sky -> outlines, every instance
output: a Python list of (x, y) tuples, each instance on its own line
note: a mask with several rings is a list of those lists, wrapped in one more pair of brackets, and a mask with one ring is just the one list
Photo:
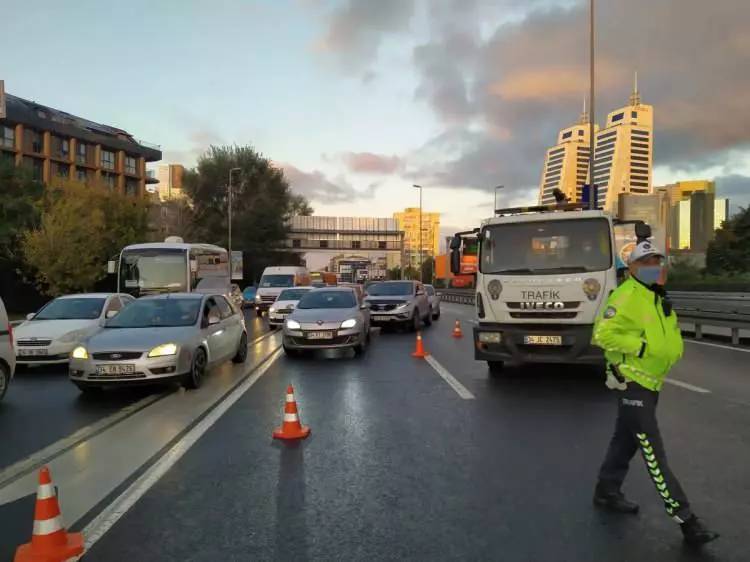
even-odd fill
[[(210, 144), (250, 144), (284, 169), (293, 190), (307, 196), (318, 215), (391, 216), (395, 210), (419, 204), (414, 182), (424, 186), (424, 210), (441, 212), (444, 233), (472, 227), (492, 212), (494, 186), (502, 184), (499, 206), (535, 204), (545, 149), (556, 141), (557, 130), (576, 122), (588, 87), (588, 0), (133, 0), (123, 3), (0, 0), (3, 22), (0, 46), (0, 76), (10, 93), (129, 131), (137, 138), (162, 146), (164, 161), (193, 166)], [(716, 179), (720, 196), (730, 197), (733, 209), (750, 204), (750, 10), (746, 0), (605, 0), (597, 8), (597, 121), (626, 103), (636, 70), (643, 102), (655, 105), (655, 185), (689, 179)]]

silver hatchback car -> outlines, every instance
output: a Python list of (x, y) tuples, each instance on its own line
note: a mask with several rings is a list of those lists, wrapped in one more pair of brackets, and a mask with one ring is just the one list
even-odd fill
[(245, 362), (248, 350), (247, 334), (243, 315), (221, 294), (177, 293), (140, 298), (105, 323), (100, 331), (86, 339), (72, 351), (69, 367), (70, 380), (83, 391), (99, 390), (103, 387), (166, 382), (174, 379), (189, 388), (199, 388), (208, 366), (231, 359), (237, 363)]
[(352, 348), (357, 356), (364, 354), (370, 341), (370, 317), (369, 308), (351, 287), (328, 287), (309, 291), (302, 297), (294, 310), (286, 318), (283, 328), (283, 346), (286, 353), (293, 357), (305, 351), (319, 349)]

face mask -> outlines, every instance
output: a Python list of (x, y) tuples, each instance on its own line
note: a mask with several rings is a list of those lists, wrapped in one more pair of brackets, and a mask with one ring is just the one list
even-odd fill
[(634, 275), (644, 284), (649, 286), (660, 282), (662, 276), (663, 268), (660, 266), (641, 266)]

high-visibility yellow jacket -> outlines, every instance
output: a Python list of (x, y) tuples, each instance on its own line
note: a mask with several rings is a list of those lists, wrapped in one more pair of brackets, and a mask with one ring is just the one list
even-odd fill
[(592, 343), (604, 349), (607, 362), (615, 366), (624, 377), (648, 389), (656, 391), (661, 389), (665, 377), (671, 368), (682, 356), (684, 346), (676, 314), (673, 310), (669, 316), (665, 315), (662, 304), (662, 297), (638, 281), (631, 277), (613, 291), (595, 323), (593, 332)]

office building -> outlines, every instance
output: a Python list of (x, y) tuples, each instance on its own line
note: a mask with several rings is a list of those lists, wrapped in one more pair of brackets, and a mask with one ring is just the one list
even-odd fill
[(438, 255), (440, 240), (440, 213), (434, 212), (422, 212), (421, 231), (421, 254), (420, 250), (420, 209), (411, 207), (401, 212), (394, 213), (393, 217), (404, 234), (404, 265), (419, 268), (420, 255), (424, 259)]
[(155, 176), (158, 182), (156, 187), (161, 201), (165, 201), (178, 199), (182, 199), (186, 196), (183, 190), (183, 179), (185, 168), (179, 164), (169, 164), (157, 166)]
[(4, 117), (0, 118), (0, 159), (28, 168), (34, 177), (48, 185), (64, 180), (77, 181), (93, 187), (99, 186), (133, 196), (144, 197), (146, 183), (154, 183), (153, 179), (147, 177), (145, 166), (147, 162), (159, 161), (162, 157), (160, 148), (135, 139), (131, 134), (121, 129), (98, 123), (6, 93), (5, 98)]
[(389, 218), (317, 216), (296, 216), (291, 218), (285, 247), (290, 251), (302, 253), (313, 251), (373, 251), (400, 256), (403, 250), (404, 233), (400, 230), (396, 220)]
[[(550, 204), (555, 202), (553, 191), (559, 188), (569, 200), (574, 202), (581, 200), (582, 186), (588, 182), (589, 154), (589, 121), (584, 102), (584, 107), (578, 123), (559, 132), (557, 144), (547, 150), (539, 190), (539, 204)], [(595, 134), (599, 129), (595, 124)]]
[(605, 125), (596, 135), (594, 170), (594, 182), (598, 189), (598, 205), (613, 214), (617, 212), (619, 195), (625, 193), (646, 194), (651, 192), (653, 157), (653, 107), (642, 103), (636, 81), (628, 105), (609, 113)]
[(671, 232), (670, 241), (670, 249), (697, 252), (705, 252), (709, 242), (715, 237), (715, 230), (721, 227), (721, 223), (726, 220), (729, 203), (728, 199), (722, 198), (717, 199), (714, 193), (707, 191), (696, 191), (678, 202), (672, 207), (670, 227)]
[(687, 181), (681, 181), (656, 188), (655, 189), (665, 189), (669, 194), (671, 205), (676, 205), (679, 201), (689, 199), (693, 193), (698, 192), (716, 193), (715, 182), (706, 180), (691, 180)]

